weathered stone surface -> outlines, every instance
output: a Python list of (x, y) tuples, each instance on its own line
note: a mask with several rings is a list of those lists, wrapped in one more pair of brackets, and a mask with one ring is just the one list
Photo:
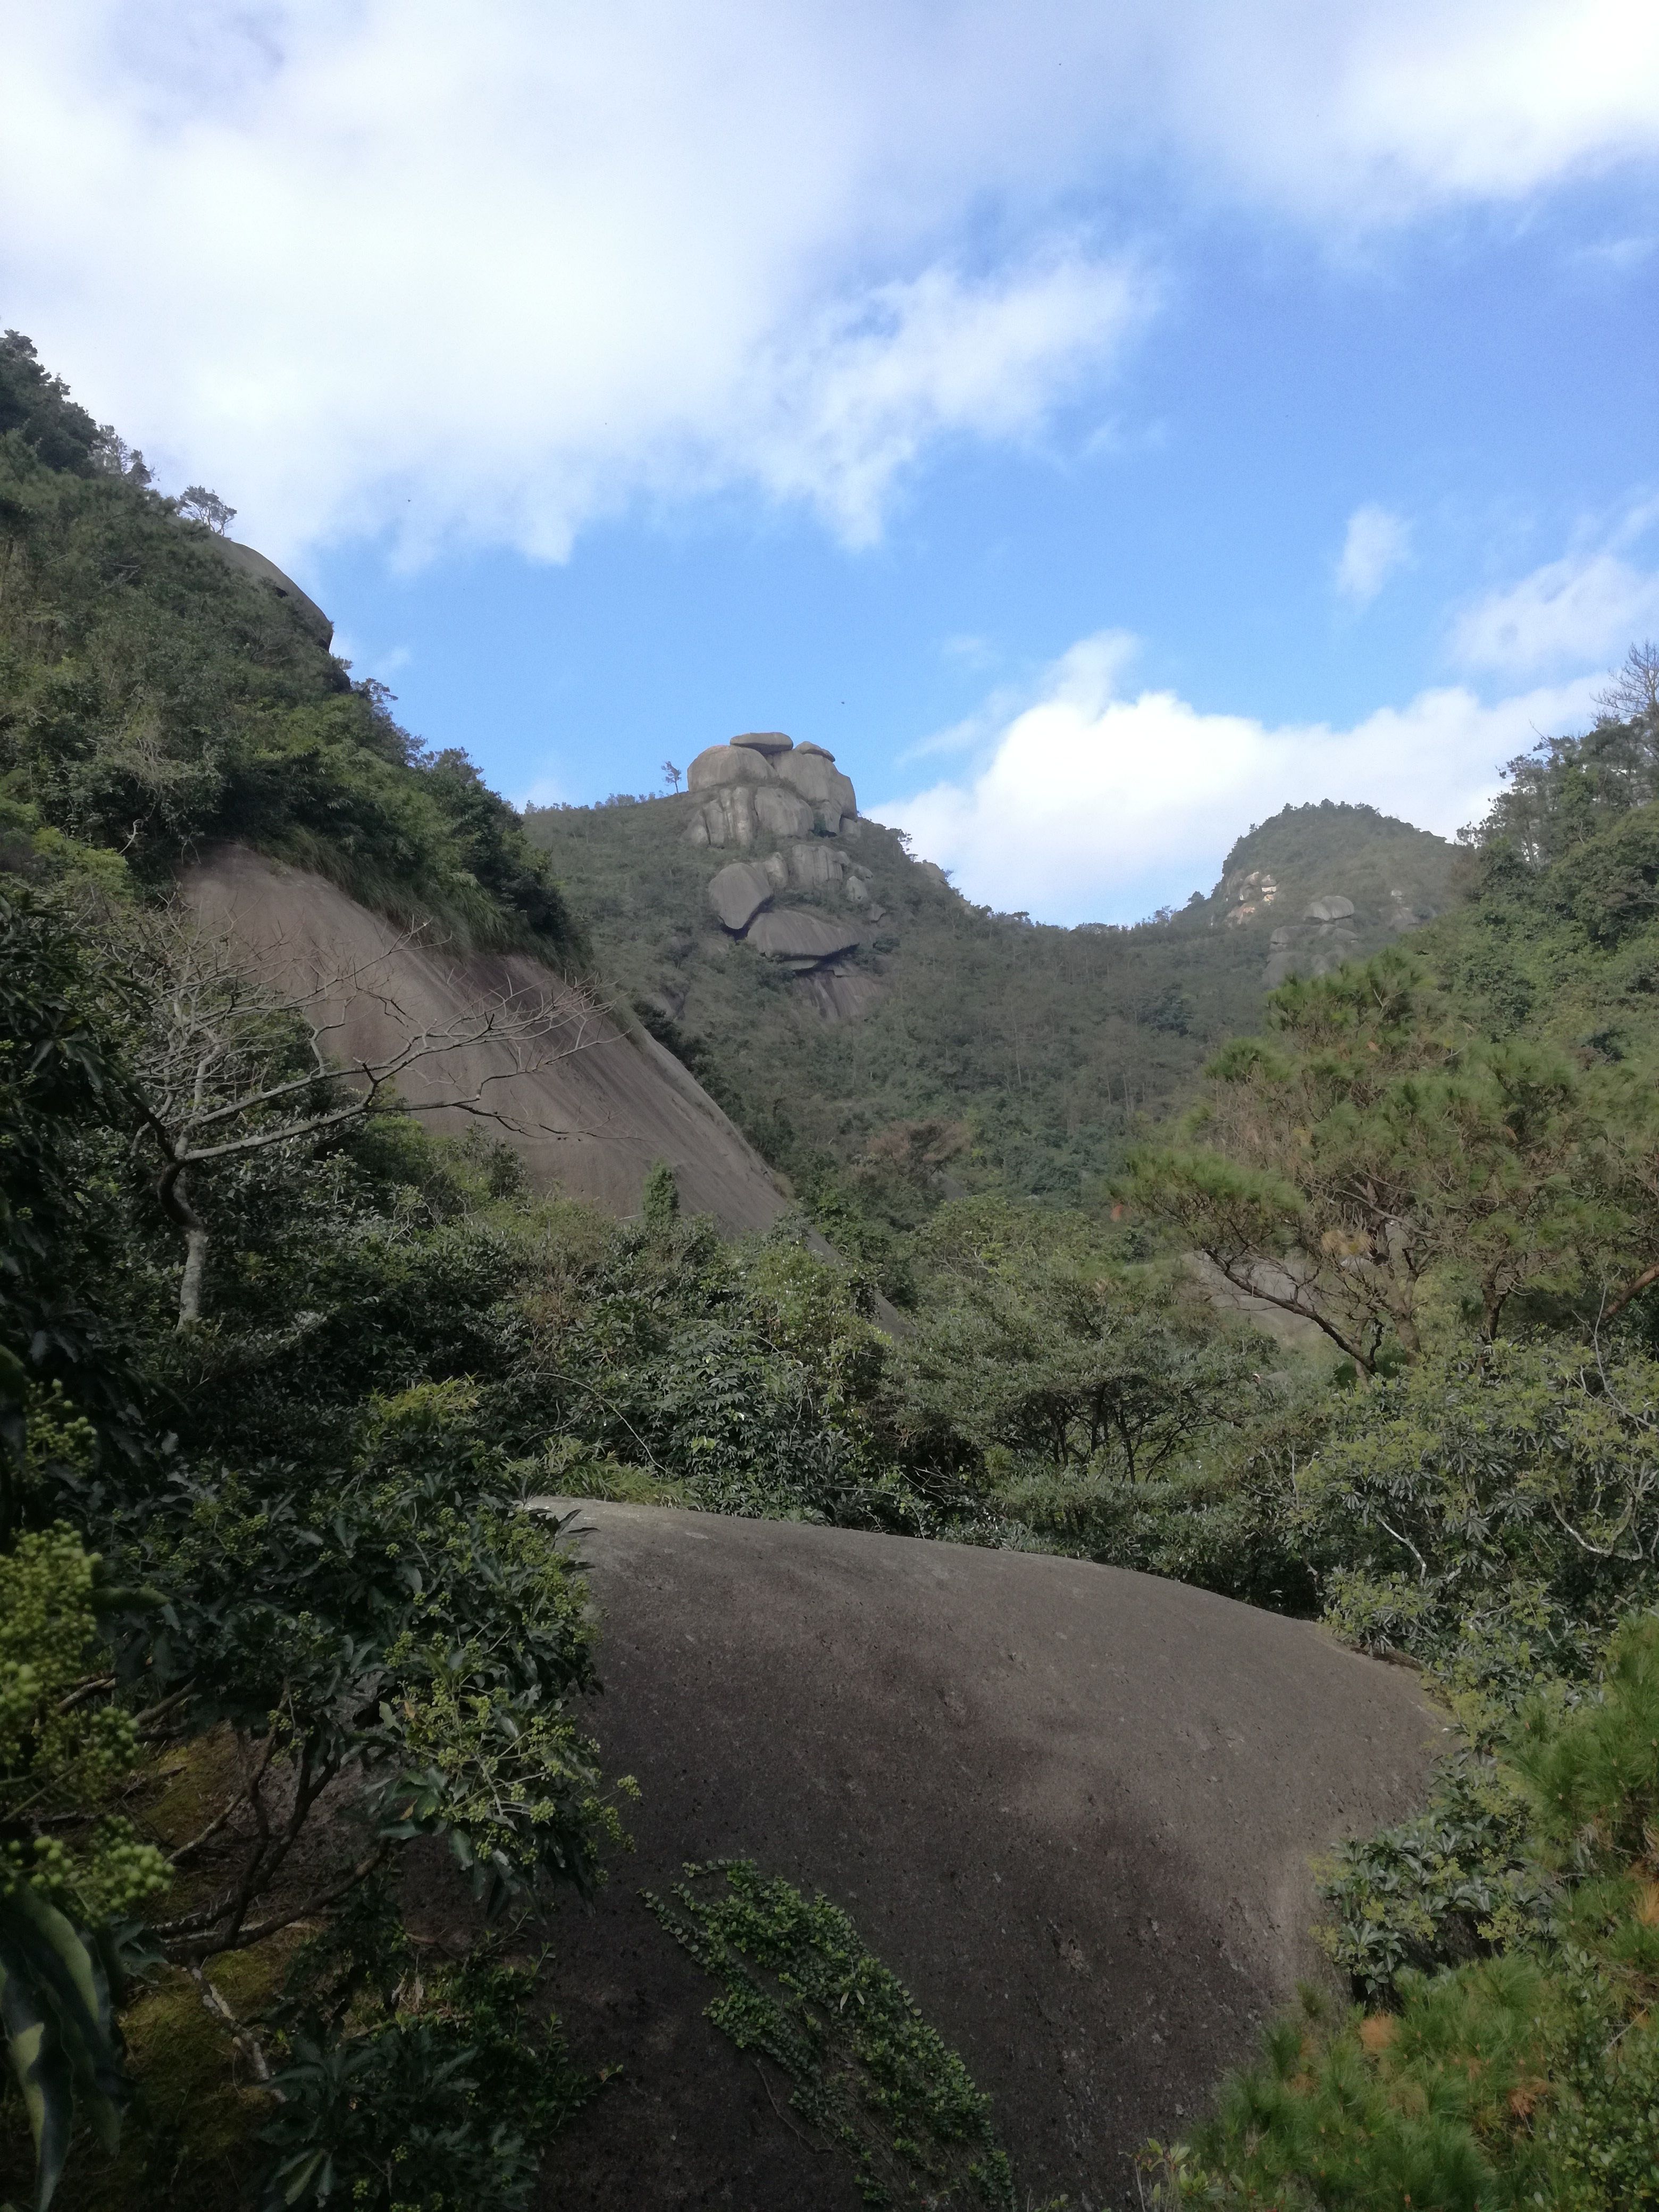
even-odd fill
[(790, 878), (797, 887), (807, 890), (827, 890), (838, 884), (848, 865), (845, 855), (825, 840), (814, 840), (793, 844), (788, 848), (787, 860)]
[(206, 540), (228, 565), (266, 587), (285, 602), (308, 633), (325, 648), (331, 645), (334, 627), (324, 611), (274, 563), (255, 549), (211, 533)]
[(736, 862), (721, 868), (708, 884), (709, 902), (725, 927), (734, 933), (741, 933), (771, 896), (774, 887), (766, 870), (756, 864)]
[[(468, 1103), (484, 1091), (500, 1108), (504, 1139), (521, 1156), (534, 1188), (594, 1202), (622, 1218), (637, 1212), (642, 1179), (655, 1159), (672, 1163), (688, 1212), (713, 1213), (726, 1233), (741, 1236), (768, 1228), (787, 1204), (763, 1162), (684, 1067), (641, 1026), (623, 1030), (587, 997), (526, 953), (471, 953), (418, 941), (321, 878), (232, 845), (186, 871), (181, 888), (193, 914), (213, 936), (229, 936), (274, 992), (314, 1003), (343, 1062), (390, 1056), (419, 1035), (471, 1039), (419, 1062), (401, 1079), (404, 1096), (428, 1127), (462, 1137), (478, 1127)], [(478, 1033), (480, 1012), (506, 1004), (563, 1009), (568, 1025), (550, 1037), (545, 1064), (508, 1041)]]
[(810, 1000), (823, 1020), (832, 1024), (859, 1019), (882, 994), (884, 988), (881, 980), (868, 971), (834, 962), (809, 969), (799, 975), (796, 988), (801, 996)]
[(778, 787), (762, 787), (754, 793), (754, 811), (758, 825), (779, 837), (799, 837), (810, 833), (815, 821), (814, 809), (795, 793)]
[(869, 905), (871, 895), (868, 884), (861, 876), (850, 872), (844, 880), (842, 886), (843, 896), (849, 903), (861, 907)]
[(775, 889), (782, 889), (787, 884), (789, 878), (788, 865), (783, 855), (775, 852), (768, 856), (762, 864), (769, 880)]
[(851, 781), (835, 768), (832, 757), (820, 749), (800, 748), (775, 764), (778, 779), (811, 804), (819, 825), (832, 836), (838, 833), (843, 818), (857, 815), (856, 798)]
[(764, 755), (751, 748), (726, 744), (707, 748), (693, 758), (686, 772), (687, 789), (693, 792), (706, 791), (735, 784), (765, 784), (775, 781), (771, 764)]
[(729, 740), (732, 745), (751, 750), (770, 757), (790, 752), (793, 748), (793, 741), (785, 733), (757, 732), (740, 734)]
[(819, 962), (849, 950), (859, 941), (856, 924), (839, 924), (814, 914), (791, 910), (761, 913), (748, 930), (746, 942), (780, 960)]
[(808, 740), (795, 748), (797, 753), (818, 757), (833, 763), (835, 757), (829, 750)]
[(754, 844), (757, 832), (756, 799), (759, 794), (748, 784), (736, 784), (720, 788), (704, 803), (700, 817), (704, 828), (704, 842), (718, 849), (732, 846), (744, 849)]
[(601, 1613), (599, 1664), (605, 1691), (589, 1717), (609, 1772), (636, 1775), (642, 1794), (626, 1818), (636, 1845), (587, 1911), (556, 1916), (559, 2012), (584, 2064), (619, 2066), (617, 2081), (562, 2137), (548, 2184), (548, 2212), (635, 2212), (644, 2205), (762, 2212), (858, 2212), (851, 2168), (792, 2133), (784, 2094), (705, 2019), (714, 1986), (638, 1901), (641, 1889), (666, 1893), (686, 1860), (742, 1857), (841, 1905), (987, 2092), (1029, 2203), (1066, 2196), (1078, 2211), (1137, 2202), (1132, 2159), (1146, 2139), (1188, 2134), (1224, 2068), (1253, 2051), (1263, 2017), (1328, 1973), (1307, 1932), (1318, 1915), (1310, 1860), (1419, 1808), (1446, 1732), (1409, 1674), (1344, 1651), (1316, 1629), (1172, 1583), (1086, 1562), (810, 1526), (584, 1504), (572, 1536)]
[(1340, 895), (1327, 895), (1315, 899), (1305, 910), (1304, 920), (1315, 923), (1334, 923), (1347, 920), (1354, 915), (1356, 909), (1353, 901)]

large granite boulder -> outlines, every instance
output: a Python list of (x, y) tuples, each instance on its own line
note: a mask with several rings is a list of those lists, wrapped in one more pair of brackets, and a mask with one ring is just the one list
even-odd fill
[(835, 767), (833, 757), (822, 748), (801, 746), (775, 764), (779, 778), (813, 807), (818, 826), (832, 836), (838, 834), (844, 821), (856, 815), (856, 799), (852, 782)]
[(1356, 911), (1354, 901), (1340, 895), (1325, 895), (1313, 900), (1305, 911), (1304, 921), (1312, 923), (1337, 923), (1352, 918)]
[(708, 884), (709, 902), (725, 927), (734, 933), (742, 933), (769, 898), (775, 887), (767, 869), (751, 863), (732, 863), (720, 870)]
[(779, 837), (799, 837), (809, 835), (814, 825), (814, 810), (805, 800), (791, 790), (775, 787), (764, 787), (755, 791), (753, 801), (756, 818), (761, 827)]
[(860, 941), (856, 922), (838, 923), (817, 915), (796, 910), (762, 912), (748, 928), (745, 942), (785, 963), (816, 963), (849, 951)]
[(1077, 1560), (815, 1527), (599, 1504), (583, 1506), (572, 1535), (601, 1615), (595, 1729), (609, 1772), (636, 1775), (642, 1794), (624, 1816), (636, 1844), (587, 1912), (562, 1911), (555, 1924), (559, 2014), (584, 2066), (617, 2066), (618, 2077), (562, 2136), (546, 2184), (548, 2211), (859, 2212), (852, 2166), (811, 2142), (769, 2061), (737, 2050), (706, 2017), (715, 1988), (639, 1900), (669, 1890), (685, 1861), (739, 1856), (839, 1904), (988, 2093), (1028, 2205), (1066, 2197), (1076, 2212), (1137, 2203), (1133, 2158), (1149, 2136), (1181, 2137), (1300, 1978), (1329, 1979), (1308, 1930), (1319, 1914), (1310, 1862), (1340, 1841), (1414, 1812), (1446, 1732), (1410, 1674), (1346, 1652), (1316, 1628), (1153, 1577)]
[(803, 836), (814, 827), (814, 810), (793, 793), (778, 787), (738, 783), (717, 789), (696, 813), (685, 833), (686, 842), (695, 845), (747, 849), (763, 835), (780, 838)]
[(253, 581), (262, 584), (286, 604), (303, 629), (326, 650), (332, 644), (333, 625), (323, 610), (273, 562), (255, 549), (221, 536), (210, 535), (206, 540), (227, 564)]
[(787, 857), (789, 879), (798, 888), (811, 890), (830, 890), (839, 884), (848, 866), (847, 856), (826, 840), (814, 840), (789, 846)]
[(693, 758), (686, 772), (686, 787), (692, 792), (712, 790), (732, 784), (766, 784), (775, 781), (771, 764), (764, 754), (750, 747), (723, 744), (705, 749)]
[(698, 845), (747, 847), (754, 842), (757, 829), (781, 838), (805, 836), (815, 828), (834, 836), (857, 816), (856, 796), (849, 779), (835, 768), (833, 756), (816, 744), (797, 747), (781, 732), (753, 732), (704, 750), (694, 757), (687, 771), (687, 791), (706, 796), (685, 832), (687, 842)]

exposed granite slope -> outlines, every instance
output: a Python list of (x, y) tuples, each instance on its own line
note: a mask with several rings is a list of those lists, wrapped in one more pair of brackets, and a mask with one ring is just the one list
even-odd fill
[[(784, 1211), (786, 1200), (763, 1159), (683, 1066), (635, 1024), (624, 1025), (528, 955), (454, 954), (410, 939), (324, 879), (238, 847), (226, 847), (187, 872), (182, 886), (201, 921), (244, 946), (274, 986), (297, 995), (343, 978), (327, 994), (337, 1028), (330, 1048), (340, 1062), (387, 1052), (412, 1033), (452, 1030), (507, 996), (554, 1004), (563, 1018), (544, 1065), (524, 1068), (510, 1043), (485, 1039), (412, 1067), (399, 1081), (404, 1097), (426, 1107), (426, 1123), (459, 1135), (482, 1127), (514, 1145), (538, 1186), (594, 1201), (622, 1217), (636, 1212), (645, 1173), (659, 1158), (672, 1164), (686, 1209), (712, 1214), (729, 1234), (764, 1230)], [(485, 1083), (502, 1122), (482, 1124), (458, 1104)]]
[(1267, 2014), (1322, 1967), (1306, 1932), (1314, 1912), (1310, 1856), (1417, 1804), (1443, 1731), (1409, 1675), (1340, 1650), (1318, 1630), (1173, 1583), (1079, 1561), (779, 1523), (587, 1503), (575, 1526), (601, 1617), (603, 1698), (592, 1718), (611, 1771), (635, 1773), (643, 1793), (628, 1823), (637, 1842), (589, 1913), (562, 1912), (555, 1924), (562, 2015), (586, 2063), (622, 2065), (622, 2078), (561, 2142), (552, 2203), (599, 2212), (657, 2204), (811, 2212), (858, 2204), (848, 2169), (789, 2131), (786, 2087), (736, 2053), (702, 2016), (714, 1990), (638, 1902), (641, 1889), (666, 1890), (686, 1860), (740, 1856), (841, 1904), (994, 2099), (998, 2124), (1033, 2203), (1065, 2191), (1074, 2210), (1135, 2201), (1129, 2159), (1149, 2135), (1178, 2135)]

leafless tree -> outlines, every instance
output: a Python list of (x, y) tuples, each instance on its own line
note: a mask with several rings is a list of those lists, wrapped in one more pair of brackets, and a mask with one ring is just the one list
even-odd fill
[[(185, 1240), (178, 1313), (181, 1329), (199, 1320), (210, 1231), (191, 1199), (195, 1170), (283, 1146), (308, 1143), (377, 1115), (457, 1109), (515, 1133), (569, 1133), (514, 1115), (501, 1102), (501, 1087), (588, 1048), (608, 1035), (600, 1005), (577, 988), (506, 990), (442, 1024), (428, 1024), (408, 1014), (384, 981), (394, 954), (419, 937), (413, 932), (372, 960), (307, 975), (297, 989), (278, 991), (265, 979), (280, 969), (280, 946), (256, 957), (204, 929), (177, 903), (143, 929), (135, 950), (134, 980), (143, 979), (151, 1016), (137, 1060), (138, 1142), (160, 1158), (155, 1189), (162, 1210)], [(352, 1012), (369, 1000), (392, 1032), (386, 1048), (367, 1054), (343, 1049)], [(456, 1085), (442, 1084), (443, 1074), (483, 1047), (496, 1065)], [(414, 1073), (441, 1083), (434, 1096), (410, 1100), (398, 1085)]]

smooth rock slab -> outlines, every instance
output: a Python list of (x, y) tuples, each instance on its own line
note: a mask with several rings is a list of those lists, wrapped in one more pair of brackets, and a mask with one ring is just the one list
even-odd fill
[(1407, 1674), (1347, 1654), (1316, 1630), (1167, 1582), (1074, 1561), (822, 1528), (586, 1504), (574, 1538), (600, 1613), (603, 1696), (590, 1716), (611, 1772), (636, 1775), (643, 1796), (626, 1816), (638, 1848), (617, 1863), (592, 1914), (562, 1910), (553, 1923), (560, 2009), (584, 2063), (623, 2065), (623, 2076), (558, 2144), (545, 2202), (572, 2212), (715, 2205), (739, 2212), (858, 2212), (848, 2170), (790, 2132), (786, 2085), (736, 2051), (702, 2016), (714, 1989), (637, 1902), (641, 1888), (666, 1889), (684, 1860), (740, 1856), (840, 1903), (994, 2099), (999, 2127), (1033, 2203), (1067, 2191), (1073, 2212), (1135, 2202), (1130, 2158), (1149, 2135), (1178, 2134), (1301, 1975), (1319, 1974), (1310, 1856), (1416, 1807), (1443, 1732)]
[(747, 932), (746, 942), (778, 959), (814, 961), (827, 959), (849, 950), (859, 942), (857, 924), (832, 922), (817, 915), (793, 910), (783, 912), (768, 912), (758, 915)]
[(763, 866), (738, 862), (721, 868), (710, 881), (708, 889), (708, 901), (724, 926), (735, 933), (743, 932), (772, 894), (774, 884)]

